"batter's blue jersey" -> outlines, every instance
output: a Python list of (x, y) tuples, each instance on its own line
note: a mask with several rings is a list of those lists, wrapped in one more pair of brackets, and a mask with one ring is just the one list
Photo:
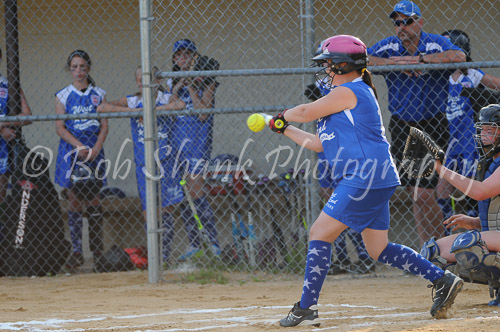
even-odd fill
[[(174, 120), (173, 120), (172, 116), (157, 116), (157, 130), (159, 141), (158, 140), (159, 155), (160, 159), (175, 157), (175, 153), (172, 149), (172, 129)], [(136, 165), (141, 166), (145, 165), (144, 150), (144, 125), (142, 119), (138, 118), (131, 118), (131, 131), (134, 149), (134, 156)], [(143, 101), (141, 96), (133, 95), (131, 96), (127, 96), (127, 103), (129, 108), (143, 108)], [(156, 102), (156, 106), (167, 105), (172, 94), (166, 92), (158, 91)]]
[[(432, 118), (439, 112), (445, 112), (448, 89), (448, 78), (452, 71), (434, 70), (426, 71), (417, 77), (409, 76), (401, 71), (387, 72), (383, 72), (384, 77), (388, 88), (389, 108), (390, 112), (405, 121), (414, 122)], [(450, 50), (462, 50), (454, 45), (446, 38), (442, 36), (434, 34), (429, 34), (422, 31), (417, 51), (413, 54), (409, 53), (398, 37), (392, 36), (384, 39), (367, 49), (367, 54), (383, 58), (388, 58), (392, 56), (413, 56), (421, 54), (429, 54), (438, 53)]]
[[(8, 83), (7, 78), (0, 74), (0, 123), (1, 121), (1, 117), (7, 116), (9, 112), (8, 105)], [(8, 155), (9, 157), (9, 146), (7, 142), (0, 136), (0, 174), (3, 174), (9, 172)]]
[[(64, 106), (66, 114), (86, 114), (97, 113), (97, 106), (101, 104), (104, 98), (106, 93), (103, 89), (91, 85), (83, 92), (77, 89), (72, 85), (70, 85), (56, 93), (56, 96)], [(76, 119), (74, 120), (65, 120), (65, 128), (83, 144), (92, 147), (96, 144), (98, 136), (100, 132), (100, 121), (97, 119)], [(71, 184), (70, 178), (73, 161), (76, 156), (76, 150), (72, 145), (61, 139), (59, 145), (55, 176), (55, 182), (61, 186), (69, 188)], [(100, 160), (104, 159), (104, 150), (102, 149), (97, 157), (90, 165), (96, 167)]]
[(474, 139), (475, 130), (474, 111), (470, 99), (460, 95), (464, 87), (471, 88), (478, 87), (484, 75), (484, 71), (473, 69), (467, 69), (467, 75), (461, 74), (456, 82), (450, 74), (449, 80), (449, 92), (446, 112), (446, 116), (449, 122), (450, 144), (448, 154), (448, 158), (455, 158), (461, 155), (475, 156), (472, 161), (477, 159), (476, 147)]
[[(479, 215), (481, 223), (481, 231), (496, 230), (500, 230), (500, 196), (495, 196), (495, 197), (480, 201), (478, 201), (478, 205)], [(499, 166), (500, 168), (500, 157), (499, 157), (492, 161), (485, 173), (484, 179), (485, 179), (492, 175)]]
[(386, 138), (380, 109), (373, 90), (359, 78), (351, 82), (341, 85), (352, 90), (357, 98), (357, 104), (355, 108), (337, 113), (318, 119), (317, 130), (326, 158), (333, 169), (333, 178), (335, 182), (335, 187), (340, 183), (346, 186), (361, 188), (370, 188), (375, 189), (393, 187), (400, 185), (399, 176), (394, 162), (390, 153), (390, 146)]

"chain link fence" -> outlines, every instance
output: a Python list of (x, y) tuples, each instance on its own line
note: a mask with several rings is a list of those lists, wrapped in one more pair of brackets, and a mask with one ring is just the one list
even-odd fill
[[(32, 115), (22, 107), (13, 107), (21, 117), (6, 117), (2, 128), (4, 165), (1, 185), (8, 189), (2, 207), (2, 274), (43, 275), (65, 271), (84, 272), (147, 267), (147, 249), (156, 251), (166, 271), (189, 266), (238, 270), (302, 273), (307, 245), (307, 231), (332, 191), (317, 180), (318, 156), (265, 129), (255, 134), (245, 126), (250, 113), (276, 113), (297, 104), (311, 102), (303, 92), (315, 88), (311, 59), (321, 41), (335, 34), (357, 35), (369, 47), (399, 31), (389, 17), (396, 2), (296, 1), (94, 1), (25, 1), (17, 3), (19, 79)], [(417, 124), (418, 120), (391, 123), (390, 94), (385, 79), (401, 70), (438, 73), (444, 82), (437, 109), (452, 122), (456, 114), (447, 106), (449, 77), (461, 65), (462, 75), (480, 68), (489, 75), (500, 76), (498, 50), (498, 2), (489, 0), (466, 6), (460, 1), (419, 1), (424, 32), (438, 34), (454, 29), (464, 30), (470, 38), (471, 58), (478, 62), (440, 67), (428, 63), (398, 67), (372, 66), (387, 137), (393, 143), (406, 139), (399, 125)], [(447, 188), (429, 188), (414, 204), (415, 192), (401, 187), (392, 198), (390, 240), (418, 249), (428, 237), (444, 235), (442, 210), (437, 200), (459, 213), (474, 209), (473, 202), (448, 198), (461, 196)], [(368, 258), (359, 234), (346, 232), (335, 246), (333, 272), (367, 273), (375, 268)], [(485, 82), (481, 73), (463, 82), (475, 107), (495, 100), (494, 81)], [(63, 150), (66, 141), (71, 148), (102, 143), (104, 155), (95, 154), (94, 162), (82, 163), (82, 174), (72, 173), (66, 165), (86, 159), (87, 149)], [(12, 73), (12, 47), (7, 36), (0, 71)], [(90, 74), (98, 89), (84, 90), (79, 73)], [(6, 19), (2, 34), (12, 36), (7, 9), (16, 1), (5, 1), (3, 9)], [(147, 159), (157, 165), (158, 181), (147, 180)], [(148, 109), (145, 91), (149, 91), (155, 108), (152, 123), (142, 109)], [(28, 120), (33, 123), (21, 127), (23, 140), (10, 138), (10, 128), (18, 128)], [(141, 27), (150, 40), (149, 51), (141, 50)], [(457, 110), (463, 101), (455, 95), (448, 106)], [(151, 66), (144, 71), (150, 82), (142, 87), (141, 66)], [(47, 164), (47, 171), (30, 177), (26, 169), (41, 170)], [(157, 155), (143, 148), (152, 141)], [(5, 102), (7, 85), (2, 85), (1, 102)], [(313, 133), (315, 126), (308, 124), (300, 127)], [(149, 9), (149, 16), (140, 12), (140, 4)], [(158, 199), (150, 198), (148, 188), (154, 189)], [(13, 114), (2, 104), (4, 116)], [(148, 126), (158, 134), (148, 136)], [(88, 181), (88, 170), (97, 177)], [(146, 243), (155, 237), (157, 246)], [(55, 178), (67, 174), (65, 182)], [(489, 97), (478, 101), (477, 94)], [(445, 135), (446, 130), (439, 130), (437, 136)], [(81, 193), (75, 183), (83, 183)], [(426, 129), (439, 127), (433, 122)], [(126, 265), (117, 264), (125, 257)], [(80, 142), (67, 137), (68, 132)]]

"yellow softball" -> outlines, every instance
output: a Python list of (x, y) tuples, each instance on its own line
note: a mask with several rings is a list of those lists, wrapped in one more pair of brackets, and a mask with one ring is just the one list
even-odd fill
[(250, 115), (247, 119), (247, 125), (250, 130), (254, 132), (258, 132), (264, 129), (266, 125), (266, 122), (264, 116), (258, 113)]

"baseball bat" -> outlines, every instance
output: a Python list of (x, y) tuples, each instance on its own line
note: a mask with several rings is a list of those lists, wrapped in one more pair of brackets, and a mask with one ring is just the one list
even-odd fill
[(215, 248), (210, 246), (210, 241), (207, 234), (206, 233), (202, 223), (198, 215), (192, 198), (190, 194), (189, 190), (186, 185), (187, 181), (183, 179), (180, 183), (183, 189), (185, 195), (188, 201), (188, 203), (192, 211), (194, 217), (197, 223), (197, 225), (203, 245), (206, 249), (212, 248), (211, 249), (212, 252), (215, 256), (216, 254)]

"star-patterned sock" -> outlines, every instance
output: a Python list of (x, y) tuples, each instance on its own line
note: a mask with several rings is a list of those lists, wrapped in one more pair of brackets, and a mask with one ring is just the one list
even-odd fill
[(332, 244), (327, 242), (317, 240), (309, 241), (309, 247), (307, 257), (306, 268), (300, 306), (302, 309), (306, 309), (318, 303), (319, 294), (330, 267), (330, 263), (332, 254)]
[(378, 261), (385, 264), (411, 273), (432, 282), (440, 278), (444, 275), (444, 271), (427, 260), (414, 250), (403, 245), (392, 243), (388, 243), (387, 247), (383, 251), (379, 256)]

